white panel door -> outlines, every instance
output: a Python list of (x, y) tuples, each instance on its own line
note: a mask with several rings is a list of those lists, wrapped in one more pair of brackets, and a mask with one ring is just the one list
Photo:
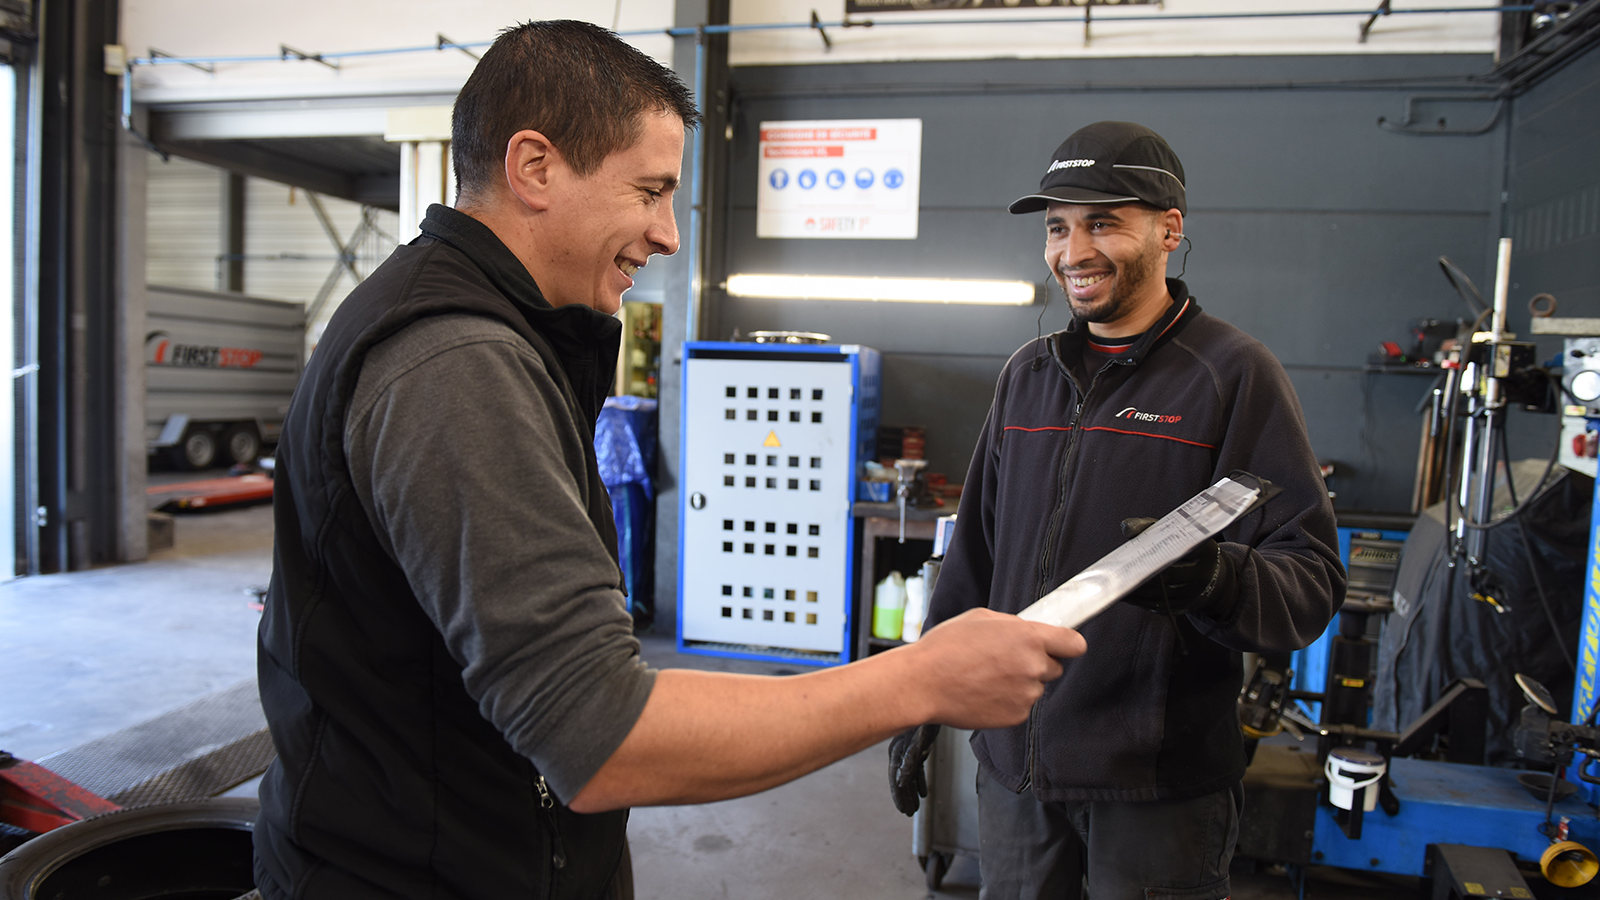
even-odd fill
[(851, 544), (850, 489), (851, 363), (692, 358), (687, 361), (686, 450), (682, 496), (688, 501), (683, 532), (683, 588), (681, 630), (684, 640), (832, 652), (843, 652), (848, 592), (846, 573)]

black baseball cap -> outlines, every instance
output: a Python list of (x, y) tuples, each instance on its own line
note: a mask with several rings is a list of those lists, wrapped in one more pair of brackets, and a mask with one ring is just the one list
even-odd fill
[(1104, 121), (1085, 126), (1068, 137), (1055, 152), (1037, 191), (1011, 202), (1009, 210), (1013, 215), (1044, 210), (1050, 201), (1085, 204), (1142, 202), (1162, 210), (1175, 208), (1186, 215), (1184, 172), (1177, 155), (1161, 136), (1144, 126), (1128, 122)]

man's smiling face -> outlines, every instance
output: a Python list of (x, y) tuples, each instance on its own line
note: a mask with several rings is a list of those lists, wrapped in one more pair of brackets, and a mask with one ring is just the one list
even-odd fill
[(537, 281), (545, 297), (554, 307), (580, 303), (610, 315), (620, 309), (623, 293), (634, 285), (633, 275), (653, 255), (671, 255), (678, 250), (679, 238), (671, 203), (679, 180), (684, 139), (684, 124), (675, 114), (660, 112), (641, 115), (641, 136), (631, 147), (611, 153), (590, 175), (580, 176), (567, 167), (554, 189), (550, 208), (553, 218), (548, 243), (535, 251), (548, 262)]
[(1105, 205), (1050, 202), (1046, 211), (1047, 240), (1044, 256), (1076, 315), (1089, 322), (1112, 325), (1143, 310), (1147, 304), (1167, 302), (1164, 278), (1164, 249), (1161, 242), (1162, 214), (1136, 204)]

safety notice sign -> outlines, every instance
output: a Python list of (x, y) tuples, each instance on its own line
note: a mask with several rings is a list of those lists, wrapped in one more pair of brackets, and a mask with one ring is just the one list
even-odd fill
[(762, 238), (913, 239), (917, 237), (920, 179), (921, 119), (885, 119), (881, 120), (813, 120), (760, 122), (757, 212), (757, 235)]

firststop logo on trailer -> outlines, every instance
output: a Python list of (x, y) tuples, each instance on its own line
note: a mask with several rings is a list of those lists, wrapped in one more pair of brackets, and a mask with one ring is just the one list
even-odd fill
[(263, 351), (254, 349), (180, 344), (172, 342), (169, 334), (162, 331), (153, 331), (146, 335), (146, 362), (157, 365), (212, 368), (251, 368), (257, 365), (263, 357)]

